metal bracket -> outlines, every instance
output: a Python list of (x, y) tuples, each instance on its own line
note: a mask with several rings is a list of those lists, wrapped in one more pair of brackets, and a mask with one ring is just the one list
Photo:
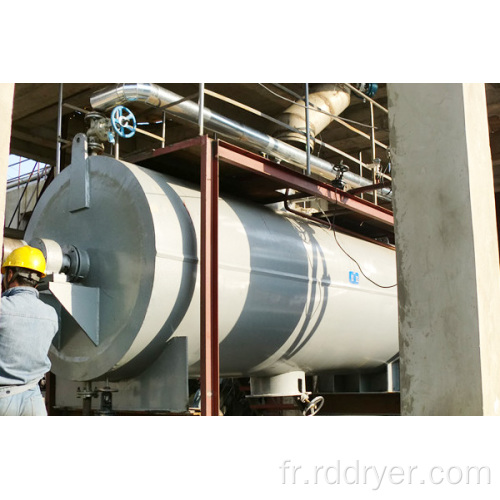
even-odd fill
[(49, 290), (59, 303), (65, 310), (77, 323), (79, 327), (83, 330), (97, 347), (99, 344), (99, 288), (88, 287), (64, 281), (52, 281), (47, 284)]
[(69, 205), (68, 210), (74, 212), (90, 207), (90, 187), (89, 162), (87, 148), (87, 138), (85, 134), (79, 133), (74, 137), (72, 145), (72, 156), (70, 170), (71, 168)]
[(120, 390), (113, 399), (113, 405), (121, 410), (167, 411), (177, 413), (184, 413), (188, 411), (189, 394), (188, 387), (188, 353), (186, 337), (174, 337), (167, 342), (158, 358), (153, 361), (145, 371), (134, 377), (115, 384)]

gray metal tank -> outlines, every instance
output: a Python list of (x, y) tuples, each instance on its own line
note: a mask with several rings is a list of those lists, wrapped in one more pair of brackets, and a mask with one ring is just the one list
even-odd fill
[[(67, 305), (62, 310), (62, 328), (50, 351), (54, 374), (65, 379), (83, 381), (107, 377), (112, 380), (132, 376), (154, 361), (167, 341), (175, 337), (187, 337), (189, 374), (194, 377), (199, 373), (199, 282), (200, 190), (163, 174), (110, 158), (96, 156), (74, 161), (50, 185), (35, 209), (25, 235), (26, 242), (38, 238), (55, 242), (63, 249), (74, 248), (88, 259), (86, 272), (72, 284), (65, 298)], [(379, 288), (365, 279), (354, 262), (339, 247), (332, 231), (291, 215), (227, 197), (219, 200), (219, 250), (220, 364), (221, 376), (269, 376), (296, 371), (311, 373), (336, 370), (362, 370), (383, 364), (398, 351), (396, 288)], [(380, 284), (389, 285), (396, 282), (395, 251), (337, 232), (338, 243), (356, 260), (367, 275)], [(95, 331), (91, 335), (76, 319), (78, 315), (88, 320), (89, 312), (95, 319)], [(93, 298), (81, 300), (88, 291), (95, 291)], [(54, 291), (59, 286), (54, 278)]]

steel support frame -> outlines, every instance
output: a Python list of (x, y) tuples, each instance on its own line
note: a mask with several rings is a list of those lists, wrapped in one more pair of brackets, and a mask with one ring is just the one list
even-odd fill
[[(200, 147), (201, 234), (200, 254), (200, 356), (201, 412), (202, 416), (220, 416), (219, 324), (218, 297), (218, 208), (219, 186), (219, 161), (223, 160), (233, 165), (260, 175), (281, 180), (289, 187), (296, 190), (321, 197), (386, 224), (393, 225), (392, 212), (346, 193), (329, 185), (305, 176), (231, 144), (210, 139), (206, 134), (177, 143), (155, 151), (144, 157), (159, 156), (194, 147)], [(55, 377), (51, 376), (47, 381), (48, 385), (47, 389), (49, 405), (49, 415), (55, 398)]]
[(220, 140), (217, 149), (217, 153), (220, 160), (224, 160), (233, 165), (266, 177), (278, 179), (286, 183), (287, 187), (316, 196), (320, 197), (377, 221), (393, 227), (394, 219), (392, 211), (381, 207), (343, 191), (323, 182), (313, 179), (252, 153)]
[(371, 218), (392, 226), (393, 222), (392, 212), (337, 189), (330, 185), (305, 176), (231, 144), (210, 139), (206, 134), (156, 150), (144, 157), (159, 156), (194, 147), (200, 147), (201, 216), (200, 277), (200, 356), (201, 412), (202, 416), (220, 416), (219, 356), (218, 285), (218, 208), (219, 186), (219, 161), (223, 160), (235, 166), (263, 176), (281, 180), (290, 188), (326, 199)]
[(218, 207), (219, 185), (219, 164), (217, 156), (217, 143), (205, 136), (200, 136), (201, 154), (201, 218), (200, 275), (200, 318), (201, 336), (200, 340), (201, 356), (201, 416), (219, 416), (220, 403), (219, 370), (218, 301)]

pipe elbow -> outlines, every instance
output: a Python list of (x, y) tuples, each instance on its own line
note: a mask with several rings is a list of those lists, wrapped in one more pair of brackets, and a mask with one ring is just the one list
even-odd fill
[(96, 92), (91, 96), (90, 101), (92, 108), (98, 111), (106, 111), (118, 105), (122, 105), (131, 102), (137, 101), (144, 102), (153, 106), (158, 106), (160, 101), (159, 95), (158, 91), (154, 85), (145, 83), (138, 83), (130, 84), (121, 83)]

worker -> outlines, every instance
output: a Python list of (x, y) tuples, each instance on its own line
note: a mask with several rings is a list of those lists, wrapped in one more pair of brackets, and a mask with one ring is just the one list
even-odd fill
[(47, 416), (47, 411), (38, 383), (50, 369), (51, 365), (48, 355), (50, 345), (58, 329), (58, 316), (54, 308), (39, 300), (39, 293), (36, 288), (41, 278), (46, 276), (46, 261), (41, 251), (28, 245), (16, 249), (6, 257), (1, 269), (3, 275), (0, 317), (0, 416)]

